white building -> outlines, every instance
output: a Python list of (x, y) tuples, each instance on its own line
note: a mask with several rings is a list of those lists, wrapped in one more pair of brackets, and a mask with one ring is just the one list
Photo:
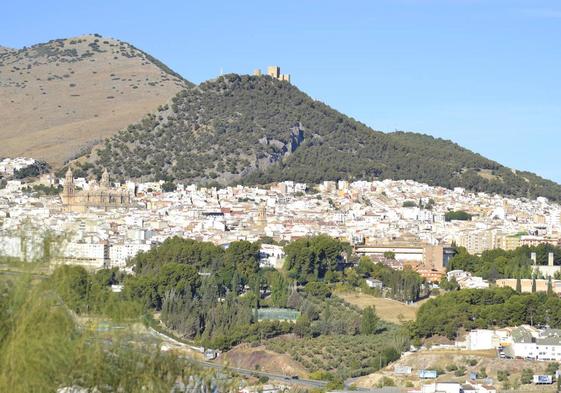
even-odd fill
[(11, 176), (13, 175), (15, 171), (22, 169), (35, 164), (35, 160), (31, 158), (21, 157), (15, 158), (6, 158), (0, 161), (0, 174)]
[(267, 244), (262, 244), (260, 250), (260, 267), (271, 267), (277, 269), (281, 269), (284, 262), (285, 253), (282, 246)]
[(62, 248), (61, 255), (55, 263), (72, 264), (82, 266), (90, 270), (96, 270), (108, 267), (109, 263), (109, 246), (107, 242), (101, 241), (99, 242), (67, 242)]
[(561, 329), (549, 329), (541, 330), (528, 326), (521, 326), (512, 330), (512, 345), (506, 348), (505, 352), (513, 357), (543, 361), (561, 361)]
[(35, 237), (31, 234), (27, 237), (23, 237), (16, 235), (10, 235), (0, 236), (0, 257), (17, 258), (25, 262), (31, 262), (43, 258), (45, 249), (43, 238), (39, 237)]
[(476, 329), (469, 332), (466, 337), (464, 342), (456, 342), (457, 346), (466, 348), (468, 350), (484, 350), (495, 349), (508, 343), (510, 339), (510, 332), (506, 329), (493, 330), (485, 329)]
[(150, 244), (138, 243), (129, 243), (125, 244), (111, 244), (109, 248), (109, 263), (110, 267), (124, 268), (127, 262), (134, 257), (140, 252), (145, 252), (149, 251), (151, 247)]

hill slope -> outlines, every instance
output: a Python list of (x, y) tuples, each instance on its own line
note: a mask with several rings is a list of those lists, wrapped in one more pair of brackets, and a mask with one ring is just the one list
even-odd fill
[(373, 130), (311, 98), (289, 83), (275, 80), (267, 76), (254, 77), (230, 74), (183, 91), (173, 98), (172, 103), (108, 139), (100, 149), (89, 158), (94, 173), (100, 173), (102, 167), (108, 167), (117, 178), (172, 179), (196, 182), (218, 181), (224, 184), (235, 182), (262, 183), (283, 180), (292, 180), (318, 183), (323, 180), (388, 178), (409, 179), (446, 187), (462, 186), (477, 191), (495, 192), (517, 196), (545, 196), (557, 200), (561, 195), (561, 186), (526, 172), (516, 172), (448, 141), (419, 134), (400, 132), (388, 134)]
[(74, 38), (55, 40), (19, 50), (0, 49), (0, 156), (28, 156), (57, 165), (74, 156), (84, 147), (98, 142), (131, 123), (140, 120), (145, 113), (154, 111), (160, 105), (165, 103), (179, 91), (191, 85), (155, 59), (127, 43), (95, 35), (86, 35)]
[(11, 52), (15, 51), (14, 49), (1, 46), (0, 47), (0, 55)]

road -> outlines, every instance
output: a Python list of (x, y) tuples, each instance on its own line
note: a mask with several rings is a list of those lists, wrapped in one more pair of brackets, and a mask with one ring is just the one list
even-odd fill
[(32, 278), (37, 279), (44, 279), (48, 278), (48, 276), (44, 274), (35, 274), (26, 272), (10, 270), (4, 270), (0, 268), (0, 275), (14, 276), (18, 276), (26, 274), (29, 274)]
[[(254, 377), (268, 377), (269, 379), (292, 385), (298, 385), (315, 388), (322, 388), (328, 385), (326, 381), (313, 380), (296, 378), (287, 375), (270, 373), (262, 371), (252, 370), (225, 366), (225, 365), (208, 361), (203, 361), (187, 356), (182, 356), (182, 358), (187, 360), (192, 363), (205, 368), (210, 368), (218, 370), (229, 371), (243, 376)], [(200, 347), (197, 347), (182, 343), (167, 335), (152, 328), (147, 329), (150, 334), (161, 339), (170, 344), (180, 347), (184, 347), (203, 353), (204, 349)]]
[(252, 377), (267, 377), (271, 380), (273, 380), (288, 384), (305, 386), (315, 388), (323, 388), (327, 385), (326, 381), (293, 378), (289, 376), (253, 370), (249, 370), (240, 368), (228, 367), (221, 364), (205, 361), (198, 361), (191, 358), (185, 358), (198, 365), (206, 368), (210, 368), (218, 370), (230, 371), (243, 376)]

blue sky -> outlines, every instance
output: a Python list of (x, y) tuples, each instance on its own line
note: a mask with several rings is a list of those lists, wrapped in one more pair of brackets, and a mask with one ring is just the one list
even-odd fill
[(98, 33), (127, 41), (150, 53), (193, 82), (200, 82), (223, 72), (249, 73), (255, 68), (277, 63), (285, 73), (292, 73), (293, 83), (313, 97), (377, 129), (385, 131), (404, 130), (417, 131), (453, 140), (464, 146), (511, 167), (530, 170), (561, 183), (561, 165), (556, 164), (561, 148), (561, 0), (354, 0), (216, 1), (45, 1), (7, 2), (1, 5), (0, 45), (16, 47), (87, 33)]

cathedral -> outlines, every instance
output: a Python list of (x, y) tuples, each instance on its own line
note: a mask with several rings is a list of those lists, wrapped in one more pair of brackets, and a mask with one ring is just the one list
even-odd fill
[(127, 207), (131, 206), (131, 195), (126, 191), (114, 188), (111, 185), (107, 169), (103, 174), (98, 185), (96, 181), (90, 182), (89, 190), (77, 191), (75, 184), (72, 170), (68, 169), (65, 178), (64, 188), (60, 196), (64, 207), (66, 211), (81, 212), (86, 211), (88, 207), (93, 207), (107, 210), (112, 208)]

